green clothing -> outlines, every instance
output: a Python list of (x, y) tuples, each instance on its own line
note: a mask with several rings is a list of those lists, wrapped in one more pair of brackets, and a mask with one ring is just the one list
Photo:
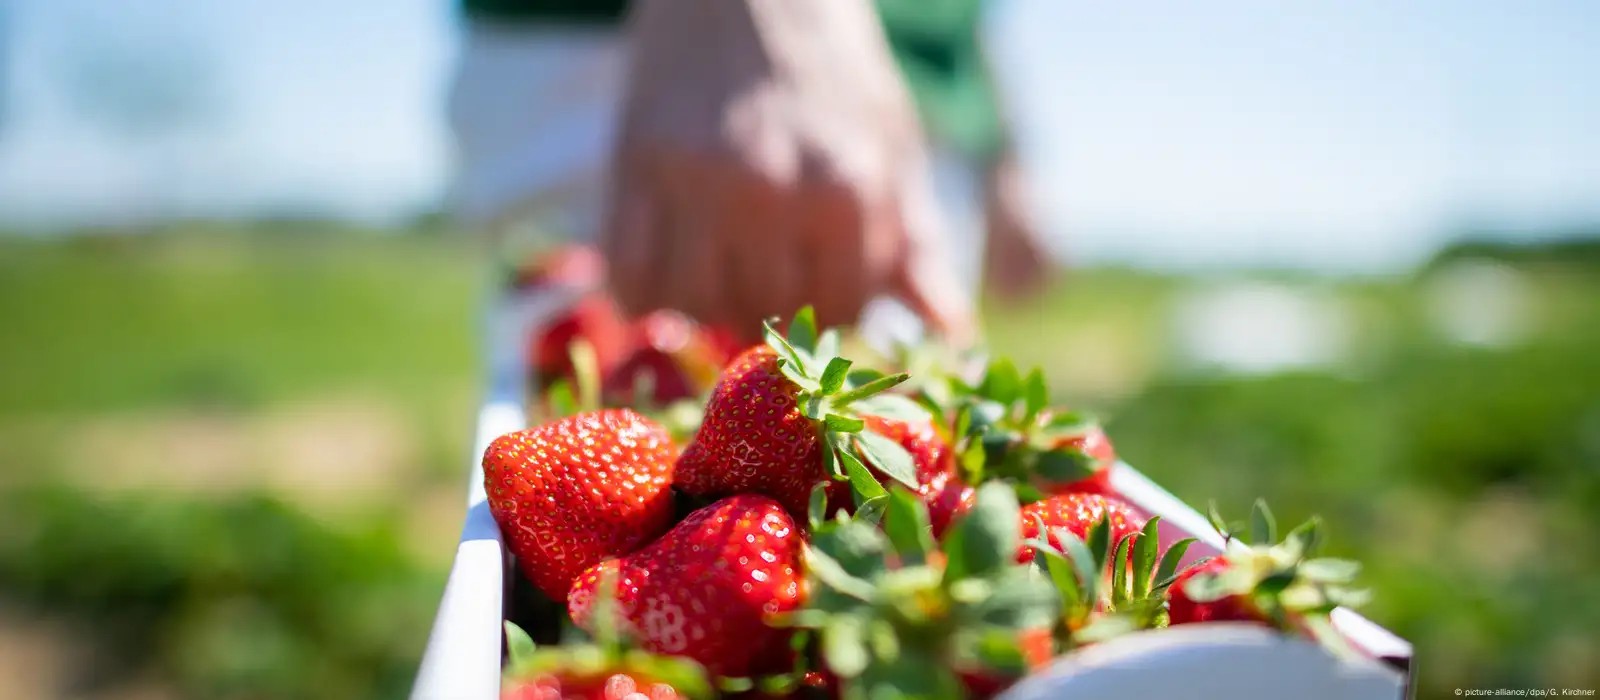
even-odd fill
[(463, 12), (470, 18), (497, 23), (523, 23), (613, 25), (620, 23), (628, 5), (628, 0), (461, 0)]
[[(892, 52), (918, 105), (919, 113), (931, 138), (970, 159), (987, 160), (996, 156), (1005, 146), (1005, 129), (979, 41), (983, 0), (875, 0)], [(496, 23), (540, 23), (604, 25), (621, 23), (628, 0), (460, 0), (468, 17)]]

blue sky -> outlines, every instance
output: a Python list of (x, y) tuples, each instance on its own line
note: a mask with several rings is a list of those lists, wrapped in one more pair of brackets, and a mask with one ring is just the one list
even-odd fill
[[(1431, 249), (1443, 229), (1464, 216), (1527, 227), (1600, 219), (1600, 81), (1600, 4), (1580, 0), (1507, 3), (1355, 0), (1102, 3), (1085, 0), (1011, 0), (998, 8), (991, 31), (1015, 106), (1048, 228), (1075, 257), (1185, 263), (1259, 262), (1366, 268), (1411, 260)], [(299, 205), (379, 220), (435, 202), (448, 176), (448, 150), (440, 116), (457, 35), (450, 0), (139, 0), (3, 0), (7, 95), (0, 135), (0, 224), (59, 224), (167, 211), (226, 214)], [(113, 76), (141, 65), (177, 65), (194, 75), (177, 83), (208, 87), (215, 108), (170, 131), (116, 133), (77, 116), (72, 106), (85, 92), (85, 64)]]

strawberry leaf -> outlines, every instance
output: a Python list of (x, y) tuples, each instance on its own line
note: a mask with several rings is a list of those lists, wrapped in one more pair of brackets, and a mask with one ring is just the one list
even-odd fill
[(836, 405), (843, 406), (887, 390), (904, 382), (910, 377), (906, 372), (897, 374), (884, 376), (862, 385), (845, 391), (833, 396), (832, 400)]
[(786, 339), (792, 346), (808, 353), (814, 352), (817, 346), (818, 334), (814, 311), (809, 305), (802, 308), (794, 315), (789, 324)]
[(861, 457), (870, 462), (887, 476), (913, 489), (918, 488), (913, 458), (899, 443), (871, 431), (864, 431), (853, 434), (854, 444)]
[(799, 351), (784, 335), (776, 330), (771, 321), (765, 321), (763, 325), (765, 343), (776, 352), (780, 359), (788, 360), (803, 370), (805, 367)]
[(1133, 566), (1131, 598), (1135, 600), (1143, 599), (1149, 595), (1152, 582), (1151, 576), (1157, 563), (1158, 537), (1158, 527), (1161, 516), (1153, 516), (1149, 520), (1142, 532), (1136, 539), (1133, 549)]
[(814, 394), (820, 391), (820, 385), (805, 372), (803, 362), (796, 358), (786, 358), (780, 356), (777, 361), (777, 365), (781, 374), (795, 384), (804, 392)]
[(1033, 425), (1038, 415), (1048, 406), (1048, 390), (1040, 368), (1033, 368), (1024, 380), (1023, 391), (1026, 411), (1022, 421), (1026, 425)]
[(831, 590), (863, 602), (872, 602), (875, 596), (875, 589), (869, 582), (853, 575), (844, 568), (839, 561), (824, 553), (820, 548), (812, 547), (807, 549), (805, 562), (808, 573)]
[(846, 434), (831, 432), (824, 427), (822, 433), (825, 444), (823, 449), (824, 465), (827, 473), (837, 480), (843, 480), (849, 478), (838, 455), (848, 449)]
[[(568, 349), (574, 372), (580, 409), (584, 411), (599, 410), (601, 402), (601, 373), (597, 352), (592, 344), (581, 338), (572, 342)], [(636, 395), (636, 400), (643, 400), (642, 395)]]
[(852, 363), (850, 360), (838, 357), (834, 357), (828, 361), (820, 380), (820, 391), (825, 394), (833, 394), (839, 392), (845, 385), (849, 370)]
[(926, 506), (916, 495), (901, 488), (894, 488), (889, 495), (884, 529), (894, 550), (901, 560), (903, 566), (920, 565), (925, 561), (927, 553), (935, 548), (931, 533), (931, 526)]
[(1216, 502), (1213, 500), (1208, 503), (1208, 520), (1216, 531), (1226, 539), (1231, 539), (1230, 529), (1226, 521), (1219, 513)]
[[(827, 488), (829, 482), (821, 481), (813, 487), (808, 503), (807, 518), (810, 529), (814, 532), (822, 527), (826, 518)], [(828, 453), (832, 450), (824, 450)]]
[(516, 667), (532, 656), (536, 650), (536, 646), (530, 635), (524, 630), (510, 621), (505, 621), (503, 625), (506, 638), (508, 655), (511, 667)]
[(890, 499), (887, 495), (870, 498), (860, 503), (854, 515), (854, 520), (876, 526), (880, 524)]
[(1276, 531), (1276, 524), (1271, 512), (1264, 500), (1257, 498), (1252, 509), (1250, 533), (1252, 539), (1251, 544), (1267, 545), (1277, 542)]
[(1347, 583), (1355, 579), (1361, 570), (1360, 563), (1349, 560), (1326, 558), (1305, 561), (1299, 567), (1300, 574), (1309, 581), (1320, 583)]
[(1129, 553), (1130, 537), (1125, 537), (1118, 542), (1114, 556), (1110, 563), (1112, 571), (1112, 587), (1113, 603), (1119, 607), (1131, 599), (1131, 591), (1129, 586), (1127, 561)]
[(1108, 513), (1090, 527), (1086, 543), (1089, 547), (1092, 562), (1106, 562), (1112, 547), (1111, 536), (1111, 528)]
[(866, 668), (870, 660), (864, 637), (866, 623), (859, 615), (844, 614), (833, 617), (820, 630), (820, 645), (823, 658), (828, 667), (833, 673), (842, 678), (853, 678), (860, 675)]
[(1182, 560), (1188, 549), (1197, 540), (1193, 538), (1184, 538), (1173, 544), (1162, 556), (1155, 578), (1154, 590), (1163, 590), (1171, 585), (1172, 581), (1175, 577)]
[(1104, 568), (1103, 559), (1096, 556), (1088, 545), (1068, 529), (1063, 528), (1056, 531), (1056, 541), (1060, 543), (1063, 551), (1069, 559), (1082, 586), (1082, 599), (1085, 604), (1092, 604), (1099, 599), (1100, 573)]
[(1027, 663), (1015, 634), (1002, 629), (995, 629), (987, 632), (978, 637), (972, 648), (972, 653), (976, 660), (988, 671), (1009, 676), (1024, 674), (1027, 670)]
[(1050, 580), (1037, 575), (1030, 567), (1014, 566), (1003, 569), (996, 586), (977, 605), (973, 613), (984, 623), (1014, 630), (1019, 630), (1049, 627), (1058, 616), (1061, 599)]
[(1020, 537), (1020, 506), (1011, 487), (1001, 482), (988, 482), (977, 488), (973, 507), (952, 529), (959, 533), (958, 543), (962, 551), (961, 559), (964, 570), (957, 572), (957, 579), (971, 576), (985, 576), (1000, 570), (1014, 559)]
[(887, 492), (862, 462), (849, 451), (838, 451), (838, 458), (851, 485), (853, 494), (858, 508), (868, 501), (887, 495)]
[(1289, 533), (1284, 543), (1291, 553), (1303, 557), (1313, 557), (1321, 543), (1321, 518), (1313, 517)]
[(991, 364), (979, 389), (981, 395), (1001, 405), (1009, 405), (1015, 402), (1022, 389), (1022, 381), (1016, 366), (1008, 359), (1002, 358)]
[(916, 402), (909, 398), (896, 394), (882, 393), (854, 402), (851, 407), (856, 413), (872, 415), (908, 422), (923, 422), (931, 420), (930, 414)]
[(1043, 547), (1035, 547), (1035, 561), (1040, 563), (1054, 585), (1064, 608), (1069, 616), (1075, 616), (1080, 612), (1080, 608), (1086, 606), (1088, 600), (1080, 586), (1074, 566), (1064, 555), (1054, 549)]
[(646, 675), (657, 682), (669, 685), (682, 697), (698, 700), (714, 697), (712, 685), (707, 679), (706, 670), (699, 664), (685, 657), (649, 655), (641, 663), (637, 662)]
[(1098, 468), (1098, 462), (1086, 452), (1080, 449), (1069, 447), (1063, 447), (1039, 453), (1035, 461), (1033, 471), (1044, 479), (1046, 483), (1056, 485), (1066, 485), (1093, 476)]
[(871, 367), (853, 368), (847, 378), (850, 386), (854, 387), (864, 385), (882, 377), (886, 376), (886, 373)]
[(837, 433), (847, 433), (860, 432), (865, 426), (864, 421), (859, 418), (849, 417), (830, 413), (825, 416), (824, 422), (825, 428), (830, 431)]
[(563, 379), (553, 383), (545, 394), (555, 418), (571, 416), (580, 412), (579, 405), (570, 383)]

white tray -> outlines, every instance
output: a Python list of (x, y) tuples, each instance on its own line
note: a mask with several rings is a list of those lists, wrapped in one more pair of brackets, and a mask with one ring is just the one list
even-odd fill
[[(487, 389), (479, 412), (469, 467), (468, 510), (454, 561), (410, 698), (414, 700), (498, 700), (500, 693), (502, 654), (502, 624), (514, 574), (498, 528), (488, 510), (482, 481), (481, 456), (496, 436), (525, 428), (526, 344), (530, 329), (554, 310), (562, 307), (580, 290), (569, 290), (532, 299), (504, 300), (491, 307), (486, 320)], [(1385, 692), (1372, 693), (1373, 684), (1360, 685), (1362, 694), (1337, 697), (1390, 700), (1413, 694), (1412, 645), (1353, 611), (1343, 608), (1334, 611), (1333, 622), (1351, 642), (1393, 670), (1389, 682), (1376, 685)], [(1113, 485), (1130, 503), (1201, 540), (1191, 547), (1191, 558), (1219, 552), (1223, 542), (1206, 518), (1124, 462), (1113, 473)], [(1248, 665), (1253, 659), (1242, 652), (1230, 657)], [(1281, 700), (1263, 687), (1262, 700)], [(1218, 646), (1195, 645), (1214, 655)], [(1187, 680), (1174, 678), (1175, 686), (1185, 688)], [(1256, 700), (1238, 695), (1235, 700)]]

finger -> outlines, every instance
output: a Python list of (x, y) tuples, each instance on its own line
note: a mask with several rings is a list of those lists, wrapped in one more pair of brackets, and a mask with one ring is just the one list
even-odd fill
[(657, 286), (660, 272), (656, 263), (660, 239), (658, 227), (657, 207), (640, 172), (630, 171), (613, 178), (615, 183), (601, 237), (601, 247), (606, 258), (609, 286), (619, 305), (629, 314), (641, 314), (651, 309), (651, 290)]
[(968, 344), (976, 339), (976, 320), (971, 299), (957, 282), (953, 262), (950, 258), (946, 225), (933, 198), (931, 185), (918, 170), (908, 179), (895, 211), (899, 213), (897, 235), (902, 250), (895, 261), (890, 283), (893, 295), (903, 302), (926, 323), (930, 332), (958, 345)]
[(803, 188), (797, 232), (797, 255), (807, 282), (808, 302), (814, 306), (819, 323), (831, 326), (852, 325), (856, 323), (871, 294), (872, 255), (864, 245), (874, 237), (868, 235), (869, 213), (873, 210), (869, 195), (855, 180), (833, 168), (833, 164), (810, 160)]
[(788, 180), (774, 177), (757, 169), (744, 169), (742, 165), (732, 176), (726, 190), (734, 195), (720, 211), (723, 216), (717, 229), (733, 262), (725, 268), (729, 293), (724, 300), (730, 314), (730, 321), (742, 332), (758, 332), (762, 320), (775, 316), (790, 317), (803, 303), (798, 300), (804, 296), (804, 271), (796, 245), (796, 224), (792, 215), (797, 203), (794, 187)]
[(674, 228), (670, 248), (663, 251), (667, 275), (660, 295), (674, 307), (703, 323), (726, 325), (729, 319), (724, 290), (725, 246), (721, 236), (721, 213), (727, 206), (727, 192), (704, 174), (684, 172), (666, 182), (676, 206), (670, 220)]

